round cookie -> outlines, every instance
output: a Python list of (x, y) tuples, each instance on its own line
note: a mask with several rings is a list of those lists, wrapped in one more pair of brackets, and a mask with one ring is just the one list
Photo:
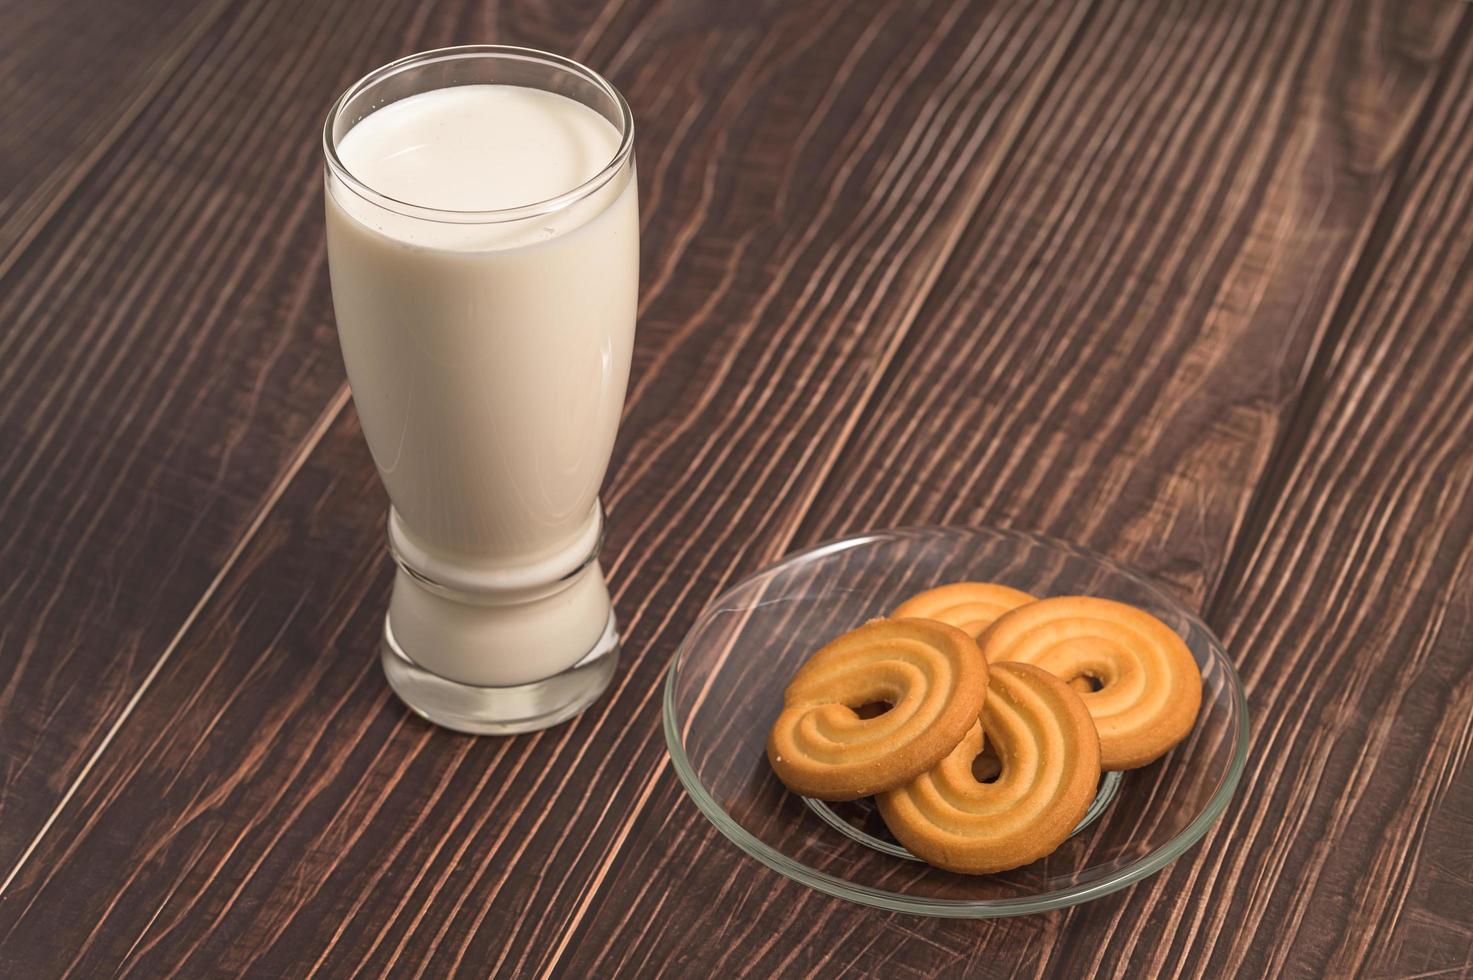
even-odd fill
[[(1100, 779), (1099, 744), (1092, 721), (1080, 697), (1062, 681), (1043, 670), (1026, 664), (993, 665), (981, 720), (943, 761), (905, 786), (877, 796), (876, 802), (887, 827), (911, 852), (934, 866), (971, 875), (999, 872), (1025, 865), (1051, 853), (1066, 839), (1086, 813), (1096, 793)], [(1002, 766), (993, 782), (979, 782), (972, 768), (984, 745), (984, 734)]]
[[(977, 720), (987, 688), (989, 670), (973, 639), (955, 627), (920, 619), (886, 620), (875, 620), (828, 643), (809, 658), (793, 677), (784, 693), (784, 707), (769, 733), (767, 752), (772, 767), (783, 783), (799, 794), (829, 801), (852, 800), (901, 786), (931, 767), (953, 749)], [(863, 717), (856, 710), (879, 701), (891, 706), (881, 714)]]
[(1201, 673), (1185, 643), (1172, 629), (1151, 614), (1120, 602), (1090, 597), (1057, 597), (1037, 601), (1001, 616), (979, 643), (991, 666), (1011, 662), (1032, 663), (1069, 682), (1086, 679), (1099, 687), (1080, 694), (1094, 721), (1100, 737), (1102, 767), (1106, 770), (1125, 770), (1144, 766), (1163, 755), (1191, 731), (1201, 705)]
[(1035, 601), (1035, 597), (1019, 590), (995, 583), (971, 582), (957, 582), (930, 589), (917, 594), (904, 601), (891, 615), (896, 618), (909, 617), (929, 619), (955, 626), (977, 639), (999, 617), (1010, 610)]

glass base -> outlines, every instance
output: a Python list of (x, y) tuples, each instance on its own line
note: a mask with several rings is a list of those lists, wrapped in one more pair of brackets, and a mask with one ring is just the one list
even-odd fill
[(604, 630), (590, 652), (568, 669), (549, 678), (517, 686), (488, 687), (463, 684), (429, 672), (412, 661), (396, 641), (386, 615), (380, 660), (390, 685), (401, 700), (417, 714), (436, 725), (471, 734), (508, 735), (542, 730), (576, 716), (603, 693), (612, 679), (618, 660), (619, 638), (614, 617), (611, 611)]

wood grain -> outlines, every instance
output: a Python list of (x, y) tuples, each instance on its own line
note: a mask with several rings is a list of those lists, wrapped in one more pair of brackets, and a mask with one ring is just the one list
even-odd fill
[[(669, 650), (707, 595), (739, 570), (781, 550), (1057, 61), (1082, 13), (1078, 6), (986, 9), (940, 0), (923, 5), (773, 5), (747, 17), (672, 3), (639, 22), (606, 64), (641, 118), (645, 288), (634, 382), (610, 491), (608, 562), (626, 635), (626, 665), (611, 695), (576, 723), (531, 739), (461, 739), (418, 723), (389, 698), (372, 657), (386, 582), (381, 500), (351, 416), (343, 418), (305, 461), (31, 859), (0, 904), (0, 963), (11, 968), (198, 972), (207, 965), (276, 975), (316, 963), (331, 972), (463, 968), (531, 972), (550, 954), (610, 852), (608, 839), (642, 800), (629, 790), (655, 757), (653, 687)], [(41, 943), (33, 922), (64, 922)]]
[[(0, 271), (0, 519), (6, 567), (25, 571), (0, 586), (0, 975), (333, 975), (1468, 975), (1473, 972), (1472, 784), (1473, 636), (1473, 284), (1473, 19), (1457, 4), (1316, 2), (975, 4), (954, 0), (725, 4), (662, 0), (562, 3), (285, 3), (160, 10), (149, 39), (131, 11), (68, 0), (64, 18), (17, 20), (32, 41), (82, 24), (58, 66), (97, 52), (97, 85), (22, 103), (47, 135), (33, 156), (0, 159), (25, 193), (0, 199), (0, 235), (19, 235)], [(928, 921), (867, 911), (800, 889), (744, 858), (696, 814), (667, 772), (655, 693), (664, 663), (708, 596), (792, 546), (862, 527), (944, 520), (1043, 529), (1135, 562), (1208, 614), (1238, 658), (1255, 710), (1255, 766), (1222, 826), (1171, 869), (1118, 895), (1062, 913), (987, 923)], [(463, 739), (415, 720), (387, 693), (374, 656), (388, 586), (381, 493), (342, 383), (322, 262), (315, 136), (325, 104), (362, 69), (413, 49), (466, 40), (506, 40), (568, 51), (604, 69), (631, 99), (639, 125), (644, 280), (634, 379), (609, 488), (609, 568), (626, 644), (615, 688), (577, 722), (530, 738)], [(1, 80), (44, 67), (0, 40)]]
[[(1287, 436), (1312, 357), (1340, 328), (1333, 311), (1352, 293), (1355, 268), (1405, 155), (1408, 126), (1431, 93), (1439, 53), (1451, 46), (1458, 10), (1425, 6), (1395, 26), (1362, 5), (1171, 9), (1133, 3), (1098, 7), (1058, 85), (1025, 135), (961, 244), (798, 538), (811, 541), (856, 528), (920, 522), (1000, 523), (1048, 531), (1134, 561), (1201, 606), (1220, 577), (1276, 444)], [(1209, 906), (1173, 902), (1181, 881), (1146, 885), (1088, 908), (1088, 926), (1063, 913), (985, 924), (922, 921), (857, 909), (782, 882), (709, 829), (667, 773), (657, 781), (592, 905), (615, 900), (620, 914), (592, 916), (568, 941), (564, 965), (573, 975), (689, 973), (933, 975), (965, 972), (1154, 975), (1157, 928), (1165, 915)], [(1349, 78), (1386, 99), (1367, 107)], [(1195, 951), (1167, 965), (1195, 973)], [(1222, 936), (1241, 955), (1252, 934)], [(1279, 949), (1313, 939), (1287, 932)], [(1131, 908), (1128, 930), (1113, 913)]]
[[(11, 3), (4, 8), (5, 31), (0, 36), (0, 104), (5, 105), (4, 126), (0, 128), (0, 276), (168, 80), (205, 30), (225, 12), (221, 0), (195, 4), (160, 0), (102, 5), (90, 0), (53, 0), (45, 3)], [(118, 44), (119, 37), (130, 38), (130, 44)]]
[[(419, 8), (386, 2), (243, 5), (216, 23), (179, 61), (179, 71), (78, 182), (67, 202), (0, 281), (0, 523), (6, 569), (24, 571), (0, 580), (0, 887), (166, 659), (347, 397), (325, 281), (317, 136), (327, 104), (363, 67), (491, 25), (479, 5), (468, 3)], [(530, 16), (499, 10), (504, 25), (528, 42), (574, 50), (584, 28), (635, 14), (639, 7), (541, 6)]]
[[(1257, 765), (1246, 774), (1241, 801), (1192, 867), (1180, 869), (1132, 902), (1121, 922), (1134, 928), (1153, 897), (1190, 894), (1165, 922), (1162, 937), (1190, 940), (1204, 966), (1241, 974), (1416, 976), (1466, 976), (1473, 972), (1473, 851), (1468, 847), (1473, 790), (1467, 758), (1473, 743), (1473, 388), (1473, 234), (1473, 51), (1466, 26), (1450, 50), (1457, 53), (1375, 254), (1342, 336), (1326, 351), (1316, 386), (1300, 409), (1299, 426), (1279, 457), (1278, 492), (1263, 500), (1246, 559), (1213, 600), (1214, 620), (1238, 653), (1258, 722)], [(1211, 944), (1186, 910), (1217, 909), (1255, 942)], [(1125, 971), (1166, 959), (1142, 950)]]

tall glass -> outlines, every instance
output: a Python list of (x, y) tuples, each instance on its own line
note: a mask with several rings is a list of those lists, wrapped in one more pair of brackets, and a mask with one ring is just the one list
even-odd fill
[[(467, 46), (415, 54), (374, 71), (348, 89), (331, 109), (324, 130), (328, 255), (340, 343), (363, 431), (391, 501), (387, 540), (397, 566), (380, 657), (392, 689), (414, 710), (437, 724), (474, 733), (510, 733), (547, 727), (581, 711), (607, 687), (617, 661), (618, 635), (598, 555), (603, 523), (597, 493), (609, 461), (626, 388), (637, 304), (638, 224), (632, 117), (623, 97), (595, 72), (557, 55), (507, 46)], [(411, 96), (466, 85), (516, 86), (562, 96), (594, 111), (616, 129), (617, 148), (597, 174), (546, 199), (492, 211), (446, 210), (392, 197), (352, 173), (339, 151), (346, 136), (375, 112)]]

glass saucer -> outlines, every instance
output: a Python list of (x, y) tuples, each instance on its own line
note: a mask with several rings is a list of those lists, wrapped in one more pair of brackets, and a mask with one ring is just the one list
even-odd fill
[[(689, 633), (669, 668), (664, 697), (664, 731), (677, 775), (702, 813), (745, 852), (796, 881), (840, 898), (880, 908), (941, 917), (982, 918), (1039, 912), (1085, 902), (1129, 885), (1164, 867), (1202, 837), (1227, 805), (1245, 765), (1249, 733), (1245, 696), (1234, 667), (1210, 630), (1161, 587), (1109, 560), (1039, 536), (996, 530), (957, 528), (916, 528), (874, 532), (819, 545), (748, 577), (710, 603)], [(1140, 770), (1104, 776), (1096, 802), (1071, 838), (1050, 856), (1015, 871), (989, 876), (966, 876), (935, 869), (913, 858), (891, 838), (870, 801), (827, 805), (792, 795), (772, 774), (765, 755), (765, 737), (781, 706), (783, 688), (798, 666), (824, 642), (890, 610), (909, 595), (933, 585), (964, 580), (1000, 582), (1038, 595), (1088, 594), (1131, 603), (1160, 617), (1183, 637), (1204, 673), (1203, 703), (1193, 734), (1164, 758)]]

